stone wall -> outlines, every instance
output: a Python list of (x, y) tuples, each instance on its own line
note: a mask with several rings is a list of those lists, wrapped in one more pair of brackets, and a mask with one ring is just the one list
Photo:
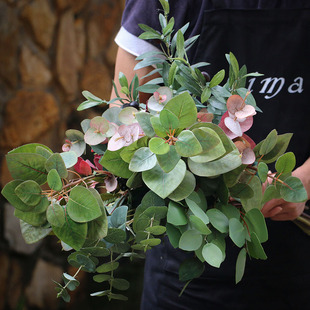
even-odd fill
[[(124, 0), (0, 0), (0, 182), (2, 186), (11, 179), (5, 165), (4, 155), (10, 150), (22, 144), (33, 142), (46, 144), (55, 151), (60, 151), (64, 138), (64, 131), (69, 128), (79, 128), (80, 121), (93, 111), (77, 112), (76, 108), (83, 100), (80, 92), (85, 89), (104, 99), (109, 99), (115, 58), (117, 48), (113, 40), (119, 27)], [(56, 297), (53, 280), (61, 281), (62, 272), (66, 271), (73, 275), (74, 270), (66, 264), (66, 253), (61, 253), (59, 244), (51, 237), (36, 245), (25, 245), (20, 233), (19, 222), (13, 215), (13, 209), (0, 195), (0, 309), (92, 309), (99, 309), (103, 307), (103, 300), (96, 302), (88, 299), (89, 289), (88, 274), (80, 274), (81, 288), (72, 295), (73, 300), (68, 306)], [(134, 305), (131, 309), (138, 309), (139, 293), (131, 292)], [(118, 303), (109, 305), (104, 305), (105, 309), (124, 309)], [(126, 309), (130, 308), (127, 303)]]

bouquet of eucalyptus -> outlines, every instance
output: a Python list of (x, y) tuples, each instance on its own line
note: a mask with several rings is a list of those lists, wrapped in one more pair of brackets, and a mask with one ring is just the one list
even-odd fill
[[(63, 248), (68, 251), (68, 262), (79, 269), (75, 275), (63, 274), (64, 284), (57, 283), (58, 296), (69, 302), (68, 290), (73, 290), (80, 284), (76, 278), (80, 269), (94, 274), (93, 280), (102, 284), (103, 289), (91, 295), (123, 300), (128, 298), (118, 292), (129, 288), (129, 281), (115, 276), (121, 258), (143, 258), (146, 251), (161, 243), (163, 235), (167, 235), (173, 247), (192, 252), (194, 256), (181, 264), (179, 271), (180, 281), (188, 282), (202, 274), (205, 262), (219, 268), (225, 257), (225, 242), (229, 237), (240, 250), (236, 263), (236, 282), (240, 281), (243, 275), (247, 256), (258, 259), (267, 259), (262, 245), (268, 238), (265, 220), (260, 210), (264, 203), (274, 198), (281, 198), (290, 202), (301, 202), (307, 200), (307, 194), (300, 180), (290, 175), (295, 165), (295, 156), (292, 152), (285, 153), (292, 134), (279, 134), (274, 130), (257, 145), (244, 133), (252, 126), (255, 115), (259, 109), (252, 94), (245, 88), (246, 78), (259, 73), (247, 73), (246, 66), (240, 67), (233, 53), (226, 55), (229, 66), (229, 75), (224, 83), (225, 71), (221, 70), (211, 78), (199, 69), (207, 63), (189, 64), (186, 52), (198, 37), (183, 40), (188, 24), (175, 33), (173, 17), (168, 19), (169, 5), (166, 0), (160, 0), (164, 11), (158, 17), (163, 31), (159, 32), (146, 25), (140, 25), (143, 30), (142, 39), (160, 40), (163, 51), (149, 52), (138, 57), (137, 69), (153, 65), (154, 69), (149, 75), (161, 75), (140, 87), (137, 75), (130, 83), (123, 74), (119, 74), (120, 92), (115, 88), (117, 98), (107, 102), (86, 91), (82, 92), (86, 99), (77, 109), (82, 110), (102, 104), (120, 104), (104, 111), (102, 115), (81, 122), (82, 131), (67, 130), (63, 153), (55, 153), (46, 146), (35, 143), (21, 146), (9, 152), (6, 157), (8, 168), (14, 180), (8, 183), (2, 191), (3, 196), (15, 207), (15, 216), (20, 219), (22, 233), (27, 243), (33, 243), (49, 235), (55, 235), (61, 242)], [(147, 102), (139, 102), (139, 91), (152, 94)], [(270, 174), (267, 164), (275, 162), (275, 174)]]

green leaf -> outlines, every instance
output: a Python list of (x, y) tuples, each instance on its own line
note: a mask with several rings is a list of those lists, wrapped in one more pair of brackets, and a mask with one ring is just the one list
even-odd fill
[(229, 221), (229, 235), (232, 241), (240, 248), (245, 244), (245, 230), (243, 225), (239, 220), (235, 218), (231, 218)]
[(6, 159), (8, 168), (13, 178), (25, 181), (30, 180), (36, 181), (40, 185), (44, 184), (47, 179), (47, 172), (45, 166), (46, 158), (38, 154), (24, 153), (13, 153), (6, 154)]
[(194, 251), (200, 248), (201, 244), (202, 244), (203, 238), (201, 234), (198, 231), (189, 229), (191, 230), (186, 230), (181, 236), (181, 237), (179, 241), (179, 248), (186, 251)]
[(40, 213), (26, 212), (21, 211), (17, 209), (15, 209), (14, 214), (16, 217), (33, 226), (40, 226), (46, 223), (46, 216), (45, 212)]
[(26, 144), (16, 148), (10, 151), (9, 154), (26, 153), (37, 153), (37, 147), (41, 147), (43, 148), (51, 154), (53, 154), (52, 150), (46, 146), (38, 143), (29, 143), (31, 144)]
[(108, 221), (107, 219), (106, 210), (103, 204), (103, 202), (99, 193), (94, 189), (90, 188), (89, 190), (91, 191), (94, 197), (95, 197), (102, 212), (102, 215), (88, 223), (88, 233), (87, 235), (88, 239), (96, 241), (101, 239), (103, 238), (107, 235), (108, 227)]
[(248, 199), (252, 198), (254, 196), (254, 192), (253, 190), (248, 184), (244, 183), (238, 183), (229, 189), (230, 193), (231, 196), (235, 198)]
[(219, 159), (211, 162), (203, 163), (198, 163), (194, 162), (190, 157), (188, 160), (189, 169), (196, 175), (199, 176), (207, 177), (211, 177), (226, 173), (235, 169), (241, 165), (242, 164), (239, 151), (236, 149)]
[(147, 187), (148, 187), (163, 199), (167, 197), (180, 185), (183, 180), (185, 176), (186, 170), (186, 166), (183, 160), (179, 160), (178, 164), (176, 165), (174, 169), (167, 173), (162, 170), (158, 164), (150, 170), (142, 172), (142, 176), (143, 180)]
[(111, 151), (107, 150), (100, 160), (100, 164), (104, 167), (110, 172), (115, 175), (124, 178), (128, 178), (132, 175), (132, 171), (129, 170), (129, 164), (122, 160), (120, 154), (122, 150), (122, 149), (115, 151)]
[(126, 238), (126, 233), (123, 229), (115, 228), (108, 228), (108, 232), (106, 237), (104, 238), (105, 240), (106, 241), (110, 243), (118, 243), (123, 242)]
[(106, 248), (101, 246), (96, 246), (92, 247), (84, 247), (80, 250), (84, 253), (87, 253), (87, 255), (91, 255), (97, 257), (105, 257), (110, 255), (110, 253), (109, 249)]
[(186, 282), (195, 278), (197, 278), (201, 276), (205, 268), (203, 263), (196, 258), (191, 258), (184, 260), (181, 264), (179, 270), (179, 280), (182, 282)]
[(177, 33), (176, 47), (176, 51), (177, 55), (179, 58), (183, 58), (185, 53), (184, 44), (184, 38), (183, 34), (179, 29)]
[(274, 128), (263, 141), (259, 150), (259, 154), (262, 155), (268, 154), (275, 146), (277, 142), (278, 134), (277, 136), (277, 132)]
[(183, 93), (178, 95), (174, 97), (165, 105), (164, 109), (166, 109), (170, 111), (174, 114), (176, 115), (179, 120), (179, 128), (186, 128), (190, 126), (196, 122), (197, 116), (197, 109), (194, 101), (190, 95), (189, 93), (185, 92)]
[(279, 190), (273, 185), (268, 185), (266, 189), (265, 190), (262, 201), (262, 204), (264, 204), (272, 199), (276, 199), (281, 198), (281, 195)]
[(31, 244), (35, 243), (49, 235), (52, 230), (51, 228), (41, 227), (35, 227), (21, 220), (20, 221), (21, 232), (22, 234), (24, 239), (27, 244)]
[(205, 103), (210, 97), (211, 95), (211, 89), (208, 87), (204, 88), (204, 89), (201, 96), (201, 103)]
[(246, 261), (246, 249), (244, 248), (242, 248), (239, 253), (237, 258), (236, 265), (235, 282), (236, 284), (240, 282), (244, 274)]
[(204, 222), (203, 220), (198, 217), (194, 215), (190, 215), (190, 222), (194, 228), (198, 231), (203, 235), (207, 235), (211, 233), (211, 231), (208, 227)]
[(214, 75), (210, 82), (209, 87), (211, 88), (220, 84), (223, 80), (225, 76), (225, 70), (223, 69), (221, 70)]
[(168, 79), (168, 83), (169, 85), (173, 85), (175, 77), (176, 74), (178, 70), (178, 66), (176, 62), (174, 61), (171, 66), (169, 72)]
[(166, 225), (167, 231), (167, 235), (169, 239), (169, 241), (174, 248), (178, 248), (179, 246), (179, 239), (180, 241), (181, 234), (180, 230), (175, 227), (174, 225), (167, 223)]
[(51, 169), (53, 170), (50, 170), (47, 177), (47, 181), (50, 188), (55, 191), (61, 191), (61, 190), (63, 186), (61, 179), (56, 169)]
[(159, 245), (161, 243), (161, 239), (157, 238), (150, 238), (152, 239), (147, 239), (140, 241), (140, 245), (141, 244), (144, 246), (149, 246), (151, 247)]
[(174, 144), (169, 147), (169, 151), (165, 154), (161, 155), (156, 155), (158, 164), (159, 164), (163, 171), (167, 173), (174, 169), (175, 167), (178, 163), (181, 158), (181, 156), (176, 152)]
[(148, 227), (147, 226), (146, 231), (149, 232), (154, 235), (161, 235), (165, 233), (166, 231), (166, 227), (162, 226), (158, 226), (158, 225), (156, 226)]
[(71, 151), (67, 152), (59, 153), (62, 158), (65, 164), (66, 168), (70, 168), (74, 166), (77, 163), (78, 159), (78, 158), (75, 152)]
[(196, 181), (195, 177), (192, 173), (187, 170), (184, 178), (180, 184), (168, 197), (170, 199), (176, 201), (180, 201), (184, 199), (190, 195), (194, 190), (196, 186)]
[(293, 202), (295, 203), (307, 201), (308, 199), (307, 191), (305, 189), (302, 182), (298, 178), (291, 176), (287, 178), (284, 181), (285, 184), (282, 184), (280, 188), (280, 193), (283, 199), (288, 202)]
[(46, 215), (47, 217), (48, 222), (52, 225), (56, 227), (62, 227), (65, 223), (65, 212), (64, 207), (55, 202), (52, 202), (50, 206), (48, 207)]
[(109, 290), (104, 290), (106, 291), (101, 291), (90, 294), (90, 296), (95, 297), (99, 297), (111, 295), (111, 291)]
[(204, 259), (205, 259), (208, 264), (214, 267), (219, 268), (223, 260), (223, 254), (221, 249), (215, 244), (211, 242), (203, 246), (202, 253)]
[(277, 172), (280, 173), (288, 173), (292, 172), (295, 167), (296, 163), (296, 159), (294, 154), (293, 152), (289, 152), (280, 156), (277, 160), (275, 166)]
[(39, 145), (39, 146), (36, 147), (35, 153), (36, 153), (46, 158), (47, 159), (54, 153), (50, 151), (44, 147), (43, 147)]
[(266, 242), (268, 239), (268, 233), (264, 216), (263, 215), (260, 210), (256, 209), (251, 209), (251, 210), (247, 212), (244, 218), (248, 226), (249, 231), (252, 236), (253, 231), (260, 241), (261, 242)]
[(128, 297), (124, 295), (120, 294), (111, 293), (108, 295), (109, 299), (114, 299), (118, 300), (127, 301), (128, 299)]
[(101, 282), (109, 281), (111, 279), (111, 275), (107, 274), (97, 274), (99, 275), (95, 275), (93, 278), (94, 281), (98, 283), (103, 283)]
[(202, 147), (192, 131), (187, 130), (184, 130), (178, 135), (177, 139), (178, 139), (175, 145), (177, 153), (181, 156), (184, 157), (189, 157), (197, 155), (201, 153), (202, 151)]
[(257, 169), (258, 175), (262, 183), (263, 183), (267, 180), (268, 174), (269, 169), (266, 163), (262, 162), (261, 161), (258, 165)]
[(61, 178), (65, 178), (68, 176), (68, 172), (64, 161), (59, 153), (56, 153), (49, 157), (49, 158), (46, 162), (45, 167), (48, 172), (53, 169), (57, 169), (56, 170)]
[(231, 65), (234, 76), (234, 77), (236, 80), (239, 74), (239, 65), (237, 60), (233, 53), (230, 52), (229, 57), (230, 61), (230, 65)]
[(179, 204), (172, 201), (170, 201), (168, 206), (167, 221), (167, 222), (176, 226), (186, 225), (187, 223), (187, 218), (184, 207), (183, 207)]
[(64, 272), (62, 277), (67, 288), (71, 291), (73, 291), (79, 286), (80, 282), (73, 277), (66, 273), (65, 274)]
[(150, 113), (144, 112), (139, 112), (137, 113), (136, 114), (136, 118), (143, 131), (146, 135), (146, 136), (151, 137), (155, 136), (155, 132), (151, 123), (151, 120), (150, 120), (152, 116)]
[(20, 185), (24, 181), (14, 180), (6, 184), (4, 188), (2, 189), (1, 194), (7, 199), (9, 203), (17, 209), (24, 212), (31, 211), (33, 210), (34, 206), (31, 206), (25, 203), (16, 195), (15, 191), (16, 187)]
[(166, 0), (159, 0), (163, 8), (166, 15), (168, 15), (170, 11), (170, 9), (169, 2)]
[(130, 285), (130, 284), (127, 280), (119, 278), (114, 278), (110, 280), (110, 282), (112, 286), (113, 287), (119, 290), (123, 290), (122, 291), (129, 289)]
[(142, 147), (136, 151), (133, 156), (131, 160), (129, 165), (129, 169), (134, 172), (140, 172), (152, 169), (155, 165), (156, 165), (157, 161), (155, 154), (147, 147)]
[(70, 151), (71, 151), (75, 152), (77, 156), (81, 156), (85, 151), (86, 147), (86, 144), (84, 140), (84, 134), (80, 131), (74, 129), (70, 129), (66, 131), (66, 135), (70, 141), (71, 143), (70, 147)]
[(16, 195), (26, 204), (30, 206), (35, 206), (40, 203), (40, 202), (42, 198), (41, 192), (42, 193), (41, 187), (34, 181), (30, 180), (23, 182), (16, 187), (15, 190)]
[(193, 129), (193, 132), (198, 140), (202, 147), (203, 151), (200, 155), (192, 157), (191, 160), (200, 163), (212, 161), (220, 157), (225, 154), (226, 150), (220, 138), (216, 132), (213, 129), (205, 127), (203, 127), (199, 128)]
[(69, 200), (66, 208), (69, 215), (73, 220), (80, 223), (87, 222), (97, 218), (102, 215), (100, 207), (97, 200), (94, 196), (90, 190), (82, 186), (75, 186), (71, 191), (69, 196)]
[(208, 224), (210, 222), (209, 219), (209, 218), (202, 207), (198, 205), (195, 201), (192, 200), (187, 198), (185, 199), (188, 206), (191, 212), (196, 216), (201, 219), (204, 223), (204, 224)]
[(171, 132), (179, 127), (179, 120), (175, 114), (170, 111), (166, 109), (164, 109), (160, 112), (159, 119), (160, 117), (160, 121), (163, 126), (168, 132), (171, 131)]
[(229, 228), (229, 223), (228, 219), (225, 214), (223, 214), (220, 210), (213, 208), (214, 209), (209, 209), (206, 213), (212, 225), (213, 226), (218, 230), (223, 233), (224, 233), (228, 232)]
[(259, 259), (263, 259), (263, 260), (267, 259), (266, 253), (265, 252), (258, 237), (255, 232), (252, 232), (250, 238), (251, 236), (251, 242), (247, 242), (247, 246), (249, 255), (254, 258)]
[(153, 137), (149, 142), (149, 148), (151, 151), (152, 152), (157, 155), (163, 155), (169, 152), (170, 148), (169, 144), (165, 142), (167, 141), (163, 139), (158, 137)]
[(165, 138), (167, 135), (168, 134), (166, 130), (161, 123), (159, 117), (153, 116), (150, 119), (152, 126), (155, 132), (158, 137)]
[(87, 223), (78, 223), (74, 222), (67, 214), (65, 223), (62, 227), (52, 226), (53, 230), (53, 231), (58, 238), (67, 244), (71, 247), (78, 251), (82, 247), (85, 242), (87, 234)]
[(255, 177), (251, 177), (251, 179), (249, 183), (248, 184), (252, 190), (253, 191), (253, 195), (254, 196), (250, 197), (241, 198), (241, 202), (246, 212), (254, 208), (260, 209), (262, 204), (263, 193), (262, 186), (261, 182), (257, 176), (253, 176)]
[[(288, 134), (278, 135), (278, 136), (276, 144), (272, 150), (267, 154), (263, 156), (262, 161), (268, 164), (273, 162), (280, 156), (285, 153), (285, 152), (292, 137), (292, 134), (290, 133), (286, 133)], [(262, 144), (264, 140), (258, 144), (257, 145), (254, 149), (255, 152), (259, 151)]]
[(121, 156), (122, 160), (129, 164), (131, 160), (137, 150), (143, 147), (147, 147), (148, 145), (148, 137), (142, 137), (128, 146), (124, 147), (120, 153), (120, 158)]
[(105, 263), (101, 265), (98, 268), (97, 266), (96, 272), (101, 273), (105, 273), (110, 272), (116, 270), (119, 266), (119, 262), (112, 261), (112, 262)]

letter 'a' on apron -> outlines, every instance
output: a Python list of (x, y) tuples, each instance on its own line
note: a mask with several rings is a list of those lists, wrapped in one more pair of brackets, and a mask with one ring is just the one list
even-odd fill
[(249, 72), (255, 72), (264, 73), (263, 77), (247, 78), (247, 86), (252, 90), (258, 106), (264, 112), (257, 114), (254, 118), (254, 125), (247, 134), (257, 143), (263, 139), (274, 128), (281, 134), (289, 132), (294, 134), (288, 149), (295, 153), (297, 160), (297, 165), (301, 165), (310, 155), (310, 37), (310, 9), (272, 9), (250, 10), (226, 9), (224, 1), (214, 1), (216, 9), (204, 12), (204, 24), (196, 51), (192, 59), (192, 64), (203, 60), (212, 64), (204, 69), (213, 75), (224, 67), (228, 77), (228, 64), (224, 55), (231, 52), (237, 57), (240, 67), (245, 63)]

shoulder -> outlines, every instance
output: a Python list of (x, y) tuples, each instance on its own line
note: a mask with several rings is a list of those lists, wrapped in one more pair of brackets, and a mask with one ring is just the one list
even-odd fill
[[(118, 45), (128, 51), (135, 55), (138, 55), (153, 48), (155, 46), (156, 48), (156, 43), (152, 42), (142, 42), (138, 37), (142, 32), (142, 31), (138, 24), (145, 24), (157, 30), (160, 30), (160, 26), (158, 16), (162, 9), (159, 0), (126, 0), (125, 8), (123, 13), (122, 22), (122, 27), (115, 40)], [(188, 22), (190, 25), (185, 37), (190, 37), (199, 33), (202, 26), (202, 18), (204, 10), (206, 9), (211, 0), (169, 0), (170, 8), (170, 12), (169, 17), (174, 17), (175, 23), (174, 29), (179, 29)], [(137, 50), (143, 50), (141, 53)]]

